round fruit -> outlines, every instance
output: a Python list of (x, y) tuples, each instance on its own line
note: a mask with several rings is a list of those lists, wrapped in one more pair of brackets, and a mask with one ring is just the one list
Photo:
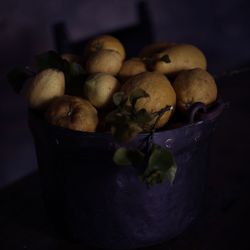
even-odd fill
[(197, 68), (197, 69), (188, 70), (180, 72), (177, 76), (173, 84), (176, 93), (177, 101), (177, 106), (180, 110), (184, 111), (190, 108), (191, 105), (197, 102), (201, 102), (207, 105), (211, 104), (216, 100), (217, 96), (217, 87), (214, 78), (205, 70)]
[[(138, 99), (135, 106), (136, 110), (139, 110), (144, 108), (151, 113), (158, 112), (163, 109), (169, 106), (175, 107), (176, 101), (176, 96), (175, 92), (168, 79), (162, 74), (155, 72), (144, 72), (133, 77), (126, 81), (121, 90), (129, 97), (136, 89), (143, 89), (150, 96)], [(159, 120), (156, 127), (159, 128), (165, 125), (168, 121), (170, 117), (173, 112), (173, 108), (171, 110), (164, 113)]]
[(65, 95), (64, 96), (56, 98), (51, 104), (48, 109), (46, 113), (46, 118), (48, 122), (54, 125), (78, 131), (93, 132), (95, 131), (98, 124), (98, 119), (97, 110), (93, 107), (89, 101), (77, 97)]
[(54, 99), (56, 97), (64, 95), (65, 89), (65, 80), (64, 73), (55, 69), (47, 69), (42, 71), (36, 75), (28, 88), (27, 95), (28, 104), (30, 108), (35, 109), (44, 109), (49, 105), (50, 101)]
[(186, 70), (196, 68), (206, 69), (207, 65), (206, 59), (204, 55), (201, 50), (196, 47), (192, 45), (185, 44), (181, 44), (179, 45), (175, 45), (155, 55), (155, 62), (152, 67), (152, 70), (155, 71), (165, 74), (175, 74), (182, 70)]
[(118, 81), (114, 76), (104, 73), (96, 73), (98, 74), (92, 75), (85, 81), (83, 89), (84, 97), (90, 101), (92, 105), (93, 105), (97, 108), (104, 108), (108, 106), (112, 103), (112, 97), (115, 92), (119, 90), (120, 86), (119, 82)]
[(139, 58), (132, 58), (125, 61), (124, 61), (119, 73), (118, 74), (119, 78), (123, 80), (127, 80), (130, 77), (146, 71), (147, 71), (145, 63)]
[(144, 47), (142, 49), (139, 53), (139, 57), (141, 58), (150, 57), (154, 54), (162, 52), (162, 51), (175, 45), (175, 43), (159, 42), (157, 43), (155, 43), (147, 45)]
[(91, 74), (98, 73), (105, 73), (113, 75), (116, 75), (119, 71), (122, 65), (122, 59), (120, 55), (120, 54), (112, 50), (99, 50), (99, 51), (92, 53), (88, 58), (86, 62), (86, 69), (87, 73)]
[(122, 60), (124, 60), (126, 55), (125, 52), (124, 46), (122, 44), (118, 39), (112, 36), (108, 35), (100, 35), (102, 36), (98, 36), (89, 41), (86, 46), (84, 52), (85, 58), (87, 58), (91, 53), (96, 52), (103, 49), (108, 50), (112, 50), (120, 54)]

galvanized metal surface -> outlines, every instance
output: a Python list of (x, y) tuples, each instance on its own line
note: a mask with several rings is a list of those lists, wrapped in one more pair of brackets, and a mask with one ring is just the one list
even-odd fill
[[(29, 112), (29, 124), (34, 138), (45, 200), (52, 218), (75, 239), (80, 241), (87, 245), (111, 249), (126, 249), (153, 245), (174, 237), (187, 228), (197, 217), (201, 210), (203, 196), (206, 185), (206, 172), (208, 161), (208, 154), (209, 140), (216, 124), (217, 117), (179, 128), (155, 133), (154, 142), (168, 149), (173, 152), (177, 165), (177, 172), (175, 180), (171, 187), (167, 181), (150, 188), (140, 181), (136, 170), (132, 167), (117, 167), (112, 160), (112, 156), (117, 145), (109, 133), (87, 133), (77, 132), (49, 125), (34, 113)], [(142, 133), (129, 145), (134, 147), (142, 142), (147, 135)]]

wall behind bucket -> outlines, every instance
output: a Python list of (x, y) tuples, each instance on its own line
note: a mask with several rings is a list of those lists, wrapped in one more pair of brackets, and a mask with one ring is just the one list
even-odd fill
[[(21, 1), (20, 0), (0, 1), (0, 52), (1, 56), (0, 67), (0, 78), (2, 83), (0, 94), (0, 110), (1, 118), (0, 129), (1, 133), (0, 148), (0, 188), (35, 170), (36, 163), (30, 134), (26, 124), (26, 108), (23, 98), (13, 94), (4, 77), (9, 69), (16, 65), (23, 65), (30, 64), (34, 55), (46, 50), (53, 49), (52, 26), (59, 21), (66, 21), (72, 39), (86, 38), (94, 34), (101, 33), (131, 25), (137, 21), (137, 16), (135, 4), (139, 2), (138, 0), (120, 1), (107, 0), (104, 4), (97, 0), (87, 0), (83, 1), (77, 0), (73, 2), (59, 0), (49, 1), (37, 0), (35, 6), (32, 0)], [(250, 40), (249, 26), (247, 21), (249, 16), (249, 1), (245, 0), (219, 1), (212, 0), (208, 2), (190, 1), (181, 1), (149, 0), (147, 1), (152, 21), (154, 34), (156, 41), (165, 40), (193, 43), (202, 48), (207, 55), (209, 64), (209, 70), (216, 73), (249, 62), (250, 54), (248, 47)]]

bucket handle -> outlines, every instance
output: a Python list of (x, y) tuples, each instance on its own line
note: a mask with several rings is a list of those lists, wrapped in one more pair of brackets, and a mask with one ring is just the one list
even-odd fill
[(223, 111), (223, 110), (229, 106), (229, 103), (225, 102), (224, 103), (220, 97), (213, 106), (209, 107), (207, 107), (204, 103), (198, 102), (194, 103), (190, 108), (188, 118), (189, 116), (189, 124), (191, 124), (195, 122), (200, 121), (212, 120), (218, 117)]

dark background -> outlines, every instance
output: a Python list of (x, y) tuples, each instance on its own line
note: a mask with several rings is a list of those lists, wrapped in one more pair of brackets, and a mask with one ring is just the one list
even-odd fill
[[(36, 170), (36, 159), (31, 135), (27, 126), (26, 109), (24, 98), (13, 93), (5, 78), (7, 71), (16, 65), (29, 65), (32, 61), (33, 56), (41, 52), (54, 48), (52, 29), (53, 25), (61, 20), (66, 21), (72, 40), (84, 39), (98, 33), (103, 33), (132, 25), (137, 22), (136, 0), (111, 0), (101, 1), (95, 0), (55, 1), (9, 0), (0, 2), (0, 79), (1, 83), (0, 98), (0, 188), (5, 186)], [(250, 19), (250, 4), (248, 0), (179, 1), (149, 0), (147, 2), (150, 14), (155, 41), (171, 41), (195, 44), (204, 51), (208, 60), (208, 70), (213, 73), (218, 74), (250, 63), (250, 33), (249, 29)], [(246, 90), (237, 89), (239, 96)]]

